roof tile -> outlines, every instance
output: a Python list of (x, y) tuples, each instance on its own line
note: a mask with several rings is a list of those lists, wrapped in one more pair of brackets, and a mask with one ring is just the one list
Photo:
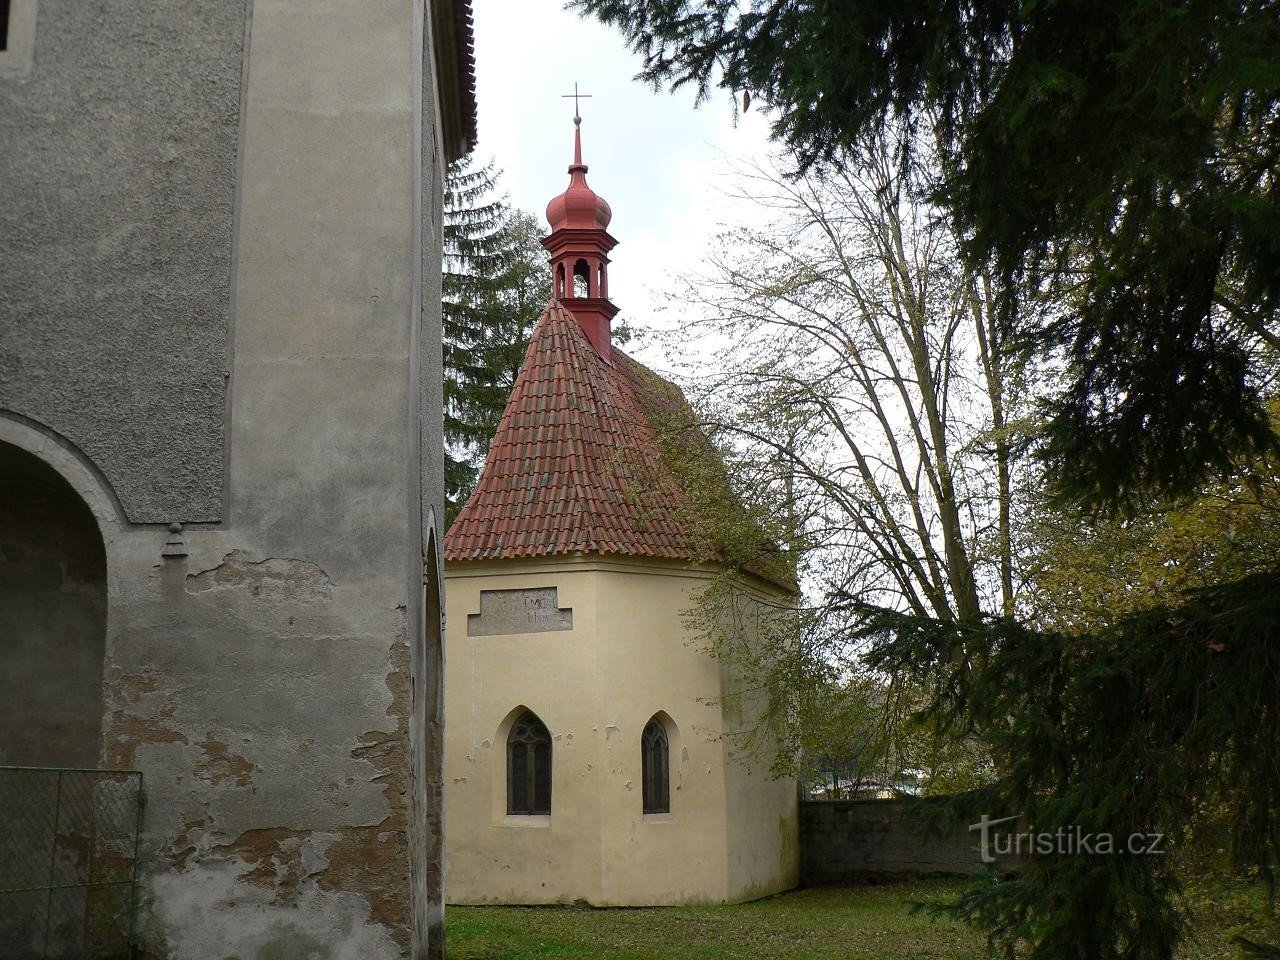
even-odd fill
[(687, 501), (678, 484), (663, 467), (663, 454), (640, 394), (641, 378), (654, 375), (615, 347), (611, 366), (599, 357), (579, 323), (561, 303), (552, 300), (540, 318), (477, 485), (444, 539), (445, 558), (451, 561), (504, 559), (590, 552), (681, 559), (701, 557), (706, 552), (685, 521)]

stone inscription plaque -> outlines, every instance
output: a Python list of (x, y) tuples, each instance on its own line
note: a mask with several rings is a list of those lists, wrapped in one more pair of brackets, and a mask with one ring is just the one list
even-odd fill
[(517, 590), (482, 590), (480, 594), (480, 613), (467, 616), (467, 636), (475, 637), (572, 630), (572, 608), (558, 608), (557, 587)]

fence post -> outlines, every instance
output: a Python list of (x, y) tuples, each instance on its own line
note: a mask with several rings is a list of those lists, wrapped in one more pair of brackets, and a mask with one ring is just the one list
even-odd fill
[(60, 810), (63, 776), (63, 771), (58, 770), (53, 825), (51, 842), (50, 861), (48, 880), (48, 891), (46, 903), (46, 920), (44, 940), (42, 952), (43, 956), (47, 959), (51, 932), (52, 914), (52, 903), (55, 885), (57, 842), (60, 817)]
[(130, 877), (128, 913), (129, 923), (127, 960), (132, 960), (134, 955), (136, 915), (136, 893), (138, 869), (140, 854), (140, 842), (144, 804), (143, 775), (140, 771), (137, 775), (136, 824), (135, 822), (133, 860)]

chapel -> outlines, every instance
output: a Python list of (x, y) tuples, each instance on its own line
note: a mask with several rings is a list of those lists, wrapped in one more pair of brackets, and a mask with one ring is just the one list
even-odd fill
[[(656, 427), (663, 409), (688, 408), (678, 390), (611, 343), (611, 324), (619, 310), (608, 297), (611, 207), (587, 185), (577, 116), (569, 186), (547, 206), (553, 295), (536, 326), (476, 488), (445, 536), (446, 590), (445, 743), (446, 887), (450, 903), (655, 905), (746, 900), (790, 888), (797, 880), (797, 786), (740, 761), (727, 734), (752, 719), (722, 705), (732, 672), (698, 645), (684, 616), (719, 568), (696, 522), (696, 511)], [(795, 589), (787, 575), (740, 573), (742, 593), (774, 608), (789, 603)]]

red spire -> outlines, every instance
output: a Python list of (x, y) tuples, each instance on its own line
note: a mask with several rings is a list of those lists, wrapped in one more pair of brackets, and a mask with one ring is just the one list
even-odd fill
[(608, 300), (607, 254), (618, 242), (605, 231), (611, 220), (611, 211), (607, 202), (593, 191), (586, 182), (587, 165), (582, 162), (580, 116), (574, 115), (575, 135), (573, 163), (568, 167), (570, 182), (565, 192), (549, 201), (546, 213), (552, 232), (542, 243), (550, 253), (553, 278), (553, 295), (568, 309), (583, 328), (597, 352), (606, 362), (610, 362), (610, 324), (619, 309)]
[(593, 191), (586, 182), (587, 165), (582, 162), (580, 117), (575, 117), (575, 141), (573, 162), (568, 168), (570, 183), (565, 192), (550, 201), (545, 212), (552, 231), (562, 229), (606, 229), (611, 219), (611, 210), (607, 202)]

